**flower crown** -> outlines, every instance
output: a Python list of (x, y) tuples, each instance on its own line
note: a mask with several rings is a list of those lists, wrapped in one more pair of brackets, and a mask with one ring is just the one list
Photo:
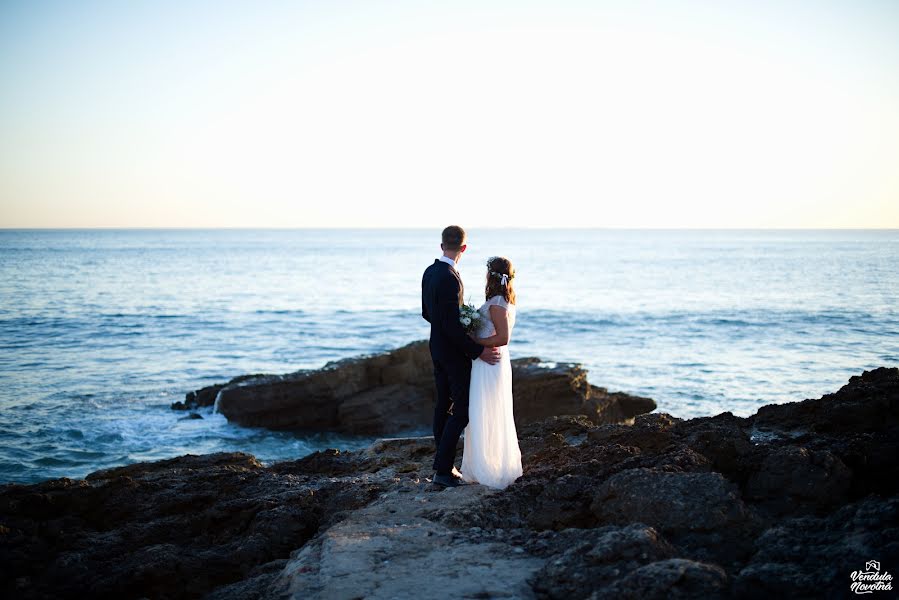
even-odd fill
[[(514, 271), (510, 274), (503, 273), (497, 272), (490, 270), (488, 274), (499, 279), (501, 284), (504, 288), (514, 277)], [(491, 257), (487, 262), (488, 269), (491, 267), (491, 263), (499, 257)]]

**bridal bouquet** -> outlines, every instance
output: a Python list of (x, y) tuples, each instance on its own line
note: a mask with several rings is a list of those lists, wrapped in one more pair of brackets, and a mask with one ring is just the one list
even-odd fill
[(463, 304), (460, 308), (460, 321), (467, 334), (474, 334), (479, 328), (482, 320), (482, 316), (472, 304)]

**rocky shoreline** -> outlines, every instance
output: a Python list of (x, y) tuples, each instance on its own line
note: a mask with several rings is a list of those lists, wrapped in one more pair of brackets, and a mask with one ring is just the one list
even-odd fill
[(681, 421), (664, 413), (643, 414), (626, 423), (604, 424), (583, 415), (556, 416), (522, 425), (520, 435), (525, 474), (503, 492), (472, 486), (440, 491), (427, 482), (433, 442), (426, 438), (385, 439), (357, 452), (326, 451), (266, 467), (247, 454), (191, 456), (100, 471), (83, 480), (60, 479), (34, 485), (7, 485), (0, 488), (0, 589), (9, 598), (437, 598), (448, 597), (565, 598), (850, 598), (851, 574), (876, 559), (881, 576), (899, 566), (899, 368), (881, 368), (856, 376), (837, 392), (818, 399), (764, 407), (747, 419), (727, 414)]

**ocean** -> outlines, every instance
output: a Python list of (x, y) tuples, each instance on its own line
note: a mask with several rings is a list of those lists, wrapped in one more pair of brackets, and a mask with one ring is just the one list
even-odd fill
[[(323, 366), (327, 361), (387, 350), (428, 336), (428, 324), (420, 318), (420, 275), (439, 253), (439, 230), (0, 230), (0, 482), (34, 482), (53, 477), (81, 477), (96, 469), (186, 454), (244, 450), (266, 461), (293, 459), (325, 447), (359, 448), (372, 440), (323, 433), (275, 432), (234, 426), (207, 409), (202, 420), (185, 420), (168, 406), (189, 391), (245, 373), (281, 373)], [(468, 298), (482, 302), (485, 260), (494, 254), (510, 257), (517, 271), (518, 321), (510, 347), (512, 357), (538, 356), (548, 361), (584, 363), (593, 384), (654, 398), (662, 411), (683, 418), (727, 412), (747, 416), (764, 404), (796, 401), (834, 391), (862, 370), (899, 364), (899, 231), (721, 231), (473, 229), (460, 268)]]

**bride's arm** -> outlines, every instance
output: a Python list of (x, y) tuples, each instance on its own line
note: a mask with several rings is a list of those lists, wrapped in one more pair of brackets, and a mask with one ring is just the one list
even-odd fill
[(506, 308), (496, 305), (489, 306), (489, 314), (495, 328), (496, 334), (487, 338), (474, 339), (479, 344), (489, 347), (496, 347), (508, 345), (510, 336), (508, 317), (508, 312)]

